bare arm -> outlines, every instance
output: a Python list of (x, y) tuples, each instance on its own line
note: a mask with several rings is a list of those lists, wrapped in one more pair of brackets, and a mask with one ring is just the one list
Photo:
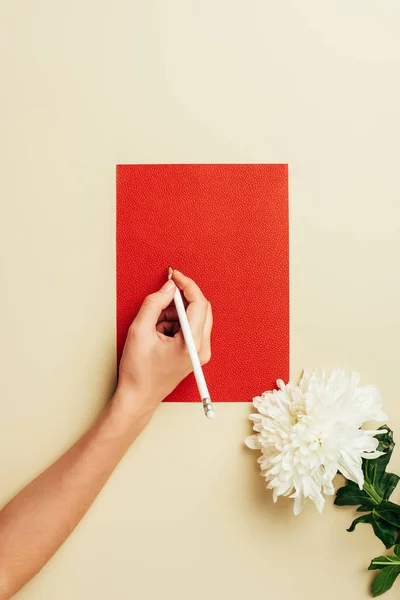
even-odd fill
[[(80, 521), (129, 447), (149, 421), (158, 404), (190, 371), (190, 365), (181, 333), (178, 329), (176, 313), (171, 303), (175, 288), (170, 288), (153, 294), (147, 298), (130, 329), (121, 362), (118, 388), (112, 400), (91, 429), (69, 450), (43, 473), (19, 493), (0, 513), (0, 600), (7, 600), (38, 572), (60, 546)], [(190, 303), (188, 310), (196, 336), (201, 358), (206, 362), (210, 354), (210, 334), (212, 325), (211, 308), (195, 283), (178, 273), (173, 279), (184, 291)]]
[(86, 512), (125, 452), (144, 426), (144, 422), (139, 415), (137, 421), (131, 424), (124, 419), (116, 397), (111, 402), (94, 426), (65, 454), (17, 495), (0, 513), (0, 599), (4, 600), (12, 595), (44, 565), (68, 536)]

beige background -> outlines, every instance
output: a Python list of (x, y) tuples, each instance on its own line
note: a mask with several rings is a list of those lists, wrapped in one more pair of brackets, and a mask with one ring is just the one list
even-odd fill
[[(384, 392), (392, 426), (400, 432), (398, 381), (400, 217), (399, 146), (400, 67), (399, 4), (396, 0), (279, 0), (113, 0), (4, 0), (0, 1), (1, 121), (1, 340), (0, 499), (3, 503), (73, 442), (95, 418), (108, 399), (115, 380), (115, 163), (123, 162), (289, 162), (290, 168), (291, 244), (291, 361), (293, 378), (306, 366), (342, 365), (360, 370), (364, 381), (378, 384)], [(18, 600), (169, 599), (313, 598), (366, 598), (370, 577), (363, 569), (383, 548), (366, 526), (350, 536), (345, 530), (354, 512), (329, 506), (320, 517), (312, 507), (295, 519), (289, 501), (273, 506), (255, 466), (256, 455), (243, 448), (242, 440), (250, 432), (248, 404), (217, 405), (217, 419), (208, 423), (198, 405), (165, 405), (123, 461), (85, 519), (49, 565), (18, 596)], [(400, 449), (392, 462), (400, 470)]]

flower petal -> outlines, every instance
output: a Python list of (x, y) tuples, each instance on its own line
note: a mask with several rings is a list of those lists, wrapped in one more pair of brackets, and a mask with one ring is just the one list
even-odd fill
[(258, 441), (258, 436), (254, 435), (253, 435), (246, 438), (245, 443), (247, 447), (254, 450), (262, 448)]

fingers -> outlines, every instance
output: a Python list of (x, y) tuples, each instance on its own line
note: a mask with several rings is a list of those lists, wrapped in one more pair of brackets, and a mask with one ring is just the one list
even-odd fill
[(200, 289), (195, 282), (178, 271), (174, 270), (173, 273), (173, 280), (182, 291), (189, 304), (186, 312), (194, 340), (198, 349), (200, 348), (203, 335), (203, 332), (206, 320), (208, 303)]
[(165, 321), (170, 321), (168, 322), (175, 321), (175, 323), (178, 319), (177, 312), (175, 306), (172, 304), (162, 311), (158, 319), (157, 324), (162, 322)]
[(202, 365), (208, 363), (211, 358), (211, 332), (213, 323), (212, 308), (210, 303), (208, 303), (207, 314), (205, 323), (204, 327), (202, 344), (199, 355), (200, 360)]
[(156, 330), (157, 332), (167, 336), (172, 337), (174, 334), (177, 322), (168, 321), (164, 321), (156, 324)]
[(209, 342), (211, 334), (213, 323), (212, 305), (208, 302), (207, 313), (204, 329), (203, 336), (204, 336), (204, 340)]
[(174, 292), (176, 288), (173, 281), (167, 281), (159, 291), (149, 295), (145, 299), (135, 319), (134, 323), (138, 325), (152, 329), (155, 327), (163, 310), (167, 309), (173, 298)]
[(176, 288), (175, 283), (181, 289), (188, 304), (186, 312), (196, 346), (203, 364), (209, 360), (210, 354), (210, 337), (212, 326), (212, 313), (211, 306), (195, 282), (178, 271), (173, 271), (173, 281), (167, 281), (160, 290), (146, 297), (134, 321), (134, 325), (154, 330), (159, 334), (170, 337), (179, 336), (183, 339), (176, 309), (172, 299)]
[(184, 275), (179, 271), (173, 269), (172, 278), (176, 285), (183, 291), (185, 298), (190, 302), (188, 303), (198, 301), (205, 298), (204, 297), (200, 289), (194, 281), (188, 277)]

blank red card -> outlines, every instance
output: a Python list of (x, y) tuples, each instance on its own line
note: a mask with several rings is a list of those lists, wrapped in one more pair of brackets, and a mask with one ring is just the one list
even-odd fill
[[(117, 170), (117, 350), (120, 357), (128, 328), (146, 295), (158, 289), (166, 280), (168, 264), (178, 269), (196, 281), (212, 304), (214, 319), (212, 338), (212, 359), (203, 369), (213, 402), (250, 402), (254, 396), (275, 387), (276, 378), (289, 379), (289, 242), (288, 219), (288, 165), (242, 164), (171, 165), (118, 165)], [(169, 401), (200, 401), (192, 374), (168, 397)]]

